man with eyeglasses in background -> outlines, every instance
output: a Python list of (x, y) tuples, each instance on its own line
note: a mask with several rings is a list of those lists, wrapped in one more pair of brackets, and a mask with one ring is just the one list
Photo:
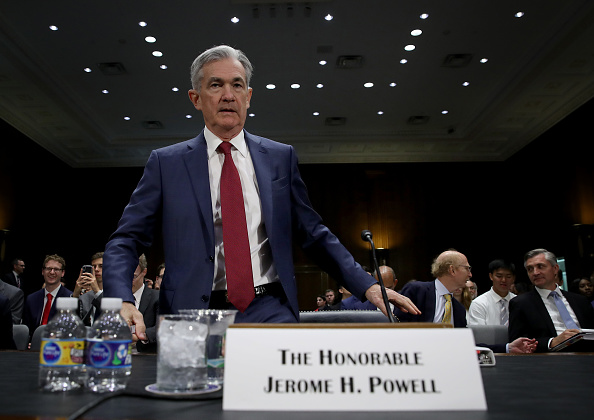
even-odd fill
[(65, 260), (57, 254), (46, 256), (42, 268), (42, 275), (45, 281), (44, 288), (33, 293), (26, 298), (23, 314), (23, 318), (22, 322), (29, 327), (29, 332), (31, 336), (35, 329), (41, 325), (45, 325), (52, 318), (56, 311), (55, 301), (59, 297), (70, 297), (73, 292), (60, 284), (65, 274)]

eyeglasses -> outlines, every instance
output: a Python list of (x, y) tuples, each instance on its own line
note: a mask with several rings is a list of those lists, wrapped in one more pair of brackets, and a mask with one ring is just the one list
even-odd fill
[(63, 270), (62, 268), (46, 267), (43, 268), (43, 269), (48, 272), (52, 272), (53, 271), (57, 273), (62, 272)]
[(471, 266), (469, 265), (458, 265), (459, 267), (463, 267), (466, 268), (470, 273), (471, 269)]

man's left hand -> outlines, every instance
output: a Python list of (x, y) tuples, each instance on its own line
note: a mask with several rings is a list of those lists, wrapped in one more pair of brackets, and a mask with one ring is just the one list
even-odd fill
[(509, 353), (533, 353), (536, 348), (538, 343), (537, 340), (521, 337), (508, 344)]
[[(408, 297), (402, 295), (390, 289), (386, 289), (386, 291), (389, 301), (404, 312), (414, 315), (419, 315), (421, 312)], [(379, 284), (374, 284), (366, 291), (365, 295), (368, 300), (376, 306), (387, 316), (387, 311), (383, 299)]]

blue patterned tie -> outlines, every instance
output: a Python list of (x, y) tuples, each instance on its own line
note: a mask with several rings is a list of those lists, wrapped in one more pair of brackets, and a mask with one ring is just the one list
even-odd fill
[(556, 291), (552, 291), (548, 296), (552, 296), (561, 316), (562, 319), (568, 329), (581, 329), (575, 322), (572, 318), (563, 302), (559, 296)]

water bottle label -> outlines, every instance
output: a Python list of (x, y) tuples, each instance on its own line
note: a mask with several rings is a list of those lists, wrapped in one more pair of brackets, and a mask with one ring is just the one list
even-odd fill
[(130, 340), (109, 341), (97, 340), (88, 340), (87, 353), (87, 365), (94, 368), (124, 368), (131, 367), (131, 351), (132, 341)]
[(208, 359), (207, 362), (207, 367), (214, 368), (224, 368), (224, 358), (220, 358), (222, 359)]
[(45, 339), (41, 341), (40, 358), (40, 365), (47, 366), (74, 366), (84, 364), (84, 352), (85, 344), (84, 340), (76, 339), (54, 340), (56, 339)]

